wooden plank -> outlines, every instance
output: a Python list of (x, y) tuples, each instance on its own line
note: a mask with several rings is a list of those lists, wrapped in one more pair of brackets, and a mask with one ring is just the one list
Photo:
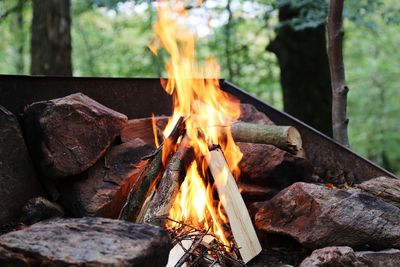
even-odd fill
[(239, 249), (242, 258), (245, 263), (249, 262), (253, 258), (260, 253), (262, 249), (246, 206), (242, 198), (235, 180), (230, 171), (225, 158), (221, 150), (219, 148), (214, 150), (210, 151), (210, 162), (209, 166), (211, 173), (214, 178), (215, 183), (219, 196), (221, 202), (227, 214), (232, 232)]

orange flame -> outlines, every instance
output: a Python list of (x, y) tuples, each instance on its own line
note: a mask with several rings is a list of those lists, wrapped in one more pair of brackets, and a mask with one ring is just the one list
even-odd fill
[(168, 53), (170, 57), (166, 65), (166, 70), (168, 74), (168, 80), (163, 82), (164, 90), (173, 96), (173, 113), (164, 131), (164, 136), (168, 136), (179, 118), (182, 117), (186, 118), (185, 123), (186, 133), (189, 138), (190, 145), (194, 148), (197, 162), (192, 162), (187, 170), (187, 174), (169, 215), (174, 220), (188, 222), (195, 226), (205, 229), (211, 228), (214, 234), (226, 245), (230, 245), (224, 233), (221, 222), (228, 222), (221, 209), (220, 205), (214, 203), (212, 185), (205, 183), (208, 163), (210, 158), (209, 145), (218, 144), (224, 153), (231, 171), (237, 176), (239, 172), (237, 166), (242, 156), (241, 152), (234, 142), (230, 130), (230, 125), (240, 117), (240, 102), (219, 89), (219, 67), (215, 59), (209, 58), (201, 65), (197, 63), (195, 55), (195, 36), (182, 24), (185, 17), (185, 9), (182, 2), (172, 1), (159, 1), (158, 6), (158, 20), (154, 27), (157, 44), (151, 45), (152, 50), (156, 47), (163, 47)]

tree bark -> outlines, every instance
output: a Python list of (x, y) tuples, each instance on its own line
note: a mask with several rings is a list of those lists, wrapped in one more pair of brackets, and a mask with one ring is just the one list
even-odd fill
[(33, 0), (33, 13), (31, 35), (31, 74), (36, 75), (52, 75), (71, 76), (72, 74), (71, 45), (71, 35), (70, 0)]
[(20, 74), (24, 74), (24, 45), (25, 43), (24, 26), (23, 24), (24, 20), (23, 12), (24, 8), (25, 0), (18, 0), (18, 2), (16, 12), (15, 25), (18, 37), (18, 43), (16, 44), (17, 48), (16, 72)]
[[(277, 55), (280, 68), (280, 79), (283, 93), (284, 111), (305, 122), (328, 136), (332, 136), (331, 94), (330, 83), (329, 65), (326, 48), (325, 25), (321, 25), (315, 28), (309, 28), (297, 31), (287, 24), (278, 29), (276, 38), (268, 45), (267, 49)], [(285, 6), (279, 9), (279, 20), (282, 22), (294, 18), (298, 15), (298, 11), (288, 6)]]
[(348, 88), (346, 84), (343, 57), (343, 36), (344, 34), (342, 26), (343, 20), (343, 0), (331, 0), (329, 5), (328, 20), (328, 26), (327, 24), (329, 42), (328, 43), (328, 51), (331, 77), (332, 77), (331, 83), (332, 91), (332, 117), (333, 135), (334, 139), (345, 146), (349, 147), (348, 134), (347, 128), (348, 124), (347, 111), (347, 98)]

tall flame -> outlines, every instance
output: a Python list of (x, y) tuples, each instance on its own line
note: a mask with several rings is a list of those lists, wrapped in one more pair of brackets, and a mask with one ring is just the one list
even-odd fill
[(214, 234), (218, 236), (221, 241), (228, 245), (230, 245), (224, 233), (222, 225), (227, 219), (222, 212), (219, 204), (215, 204), (212, 185), (207, 181), (207, 168), (210, 156), (209, 146), (216, 144), (220, 146), (227, 160), (230, 170), (237, 176), (239, 172), (237, 166), (242, 156), (241, 152), (234, 142), (230, 130), (230, 125), (240, 117), (240, 102), (221, 90), (219, 86), (219, 66), (214, 58), (209, 58), (202, 64), (197, 64), (195, 52), (195, 36), (182, 24), (186, 15), (184, 3), (176, 1), (159, 1), (158, 6), (158, 20), (154, 27), (157, 43), (150, 46), (153, 52), (157, 54), (156, 47), (161, 46), (166, 50), (170, 57), (166, 65), (168, 80), (163, 82), (165, 91), (173, 96), (173, 113), (164, 131), (164, 136), (168, 136), (179, 118), (184, 116), (186, 131), (190, 145), (194, 148), (196, 155), (196, 160), (190, 164), (184, 182), (169, 214), (173, 220), (189, 222), (194, 226), (206, 229), (211, 228)]

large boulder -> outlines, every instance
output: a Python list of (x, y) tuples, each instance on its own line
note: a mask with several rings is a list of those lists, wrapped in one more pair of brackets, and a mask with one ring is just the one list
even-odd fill
[(25, 109), (24, 116), (24, 129), (29, 149), (34, 157), (43, 174), (52, 177), (61, 177), (79, 174), (94, 164), (103, 154), (128, 121), (127, 117), (102, 105), (85, 95), (80, 93), (76, 93), (65, 97), (31, 104)]
[(302, 181), (312, 176), (313, 172), (313, 166), (308, 160), (296, 156), (271, 145), (248, 143), (237, 143), (243, 155), (242, 159), (239, 163), (239, 168), (241, 171), (241, 179), (264, 185), (275, 186), (281, 188), (283, 188), (295, 182)]
[(296, 183), (282, 191), (269, 201), (254, 204), (252, 210), (255, 214), (254, 219), (256, 227), (261, 234), (278, 234), (290, 236), (305, 246), (314, 249), (329, 246), (346, 246), (357, 247), (368, 246), (374, 248), (400, 248), (400, 209), (377, 198), (356, 192), (350, 193), (343, 190), (337, 190), (314, 184)]
[(74, 216), (80, 217), (85, 216), (98, 216), (112, 218), (117, 218), (118, 214), (125, 202), (130, 189), (140, 173), (145, 162), (141, 158), (153, 152), (153, 146), (148, 145), (139, 139), (134, 139), (129, 142), (119, 145), (111, 147), (101, 159), (93, 166), (88, 170), (87, 175), (76, 181), (65, 181), (59, 188), (61, 195), (61, 201), (64, 207)]
[(42, 194), (42, 187), (35, 173), (32, 162), (27, 149), (25, 143), (17, 118), (11, 113), (4, 108), (0, 106), (0, 224), (10, 223), (12, 221), (18, 219), (22, 207), (29, 199)]
[(35, 224), (23, 230), (11, 232), (0, 237), (0, 266), (86, 266), (166, 266), (169, 251), (171, 248), (171, 243), (167, 232), (161, 228), (146, 224), (134, 224), (126, 221), (87, 217), (76, 219), (56, 219)]

